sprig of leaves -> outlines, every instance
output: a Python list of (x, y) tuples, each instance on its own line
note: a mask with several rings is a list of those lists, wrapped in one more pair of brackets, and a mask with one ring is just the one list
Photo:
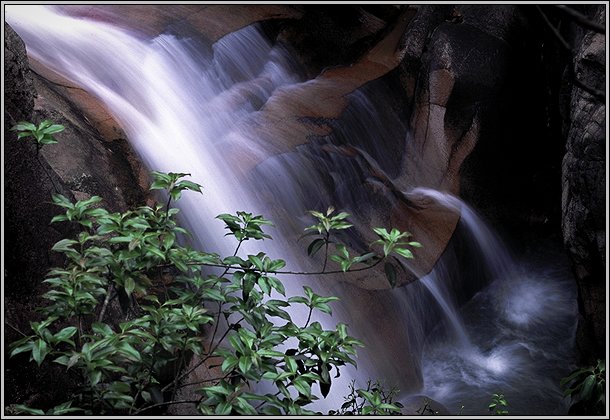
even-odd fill
[(178, 181), (181, 178), (192, 175), (189, 173), (174, 173), (172, 172), (166, 173), (155, 171), (151, 172), (154, 180), (149, 190), (167, 190), (171, 200), (178, 201), (181, 197), (182, 191), (189, 190), (201, 193), (201, 185), (191, 181), (185, 180)]
[(37, 126), (33, 123), (26, 121), (21, 121), (12, 127), (11, 126), (11, 131), (18, 131), (18, 139), (31, 137), (36, 143), (38, 151), (43, 145), (54, 144), (58, 143), (58, 142), (53, 135), (63, 131), (65, 127), (59, 124), (55, 124), (48, 120), (44, 120)]
[(509, 413), (508, 408), (508, 402), (503, 394), (493, 393), (491, 403), (487, 406), (492, 415), (508, 415)]
[(260, 215), (255, 216), (251, 213), (239, 211), (235, 215), (229, 214), (222, 214), (215, 217), (225, 222), (225, 228), (230, 231), (225, 235), (232, 235), (240, 242), (251, 239), (258, 240), (271, 239), (271, 236), (265, 233), (262, 228), (264, 226), (273, 226), (273, 223)]
[(575, 370), (566, 377), (561, 380), (560, 385), (564, 389), (564, 397), (570, 396), (573, 404), (581, 402), (586, 406), (586, 410), (590, 411), (590, 414), (595, 415), (604, 414), (605, 410), (606, 396), (605, 360), (598, 360), (596, 366), (581, 368)]

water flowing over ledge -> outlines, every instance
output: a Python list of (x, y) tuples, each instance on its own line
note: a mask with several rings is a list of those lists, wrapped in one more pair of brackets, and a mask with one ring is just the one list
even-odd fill
[[(274, 256), (288, 256), (290, 268), (305, 269), (312, 267), (292, 243), (306, 210), (334, 204), (354, 213), (359, 224), (369, 223), (359, 203), (367, 198), (367, 190), (353, 188), (350, 183), (375, 167), (380, 170), (365, 180), (376, 186), (393, 177), (391, 168), (383, 160), (384, 152), (364, 147), (348, 148), (336, 141), (342, 122), (336, 122), (333, 131), (323, 124), (318, 128), (319, 148), (292, 139), (290, 130), (279, 130), (284, 102), (306, 93), (319, 95), (331, 87), (346, 69), (329, 72), (320, 89), (311, 90), (311, 85), (320, 82), (303, 80), (293, 59), (285, 49), (271, 43), (255, 25), (228, 35), (211, 44), (195, 38), (183, 38), (167, 33), (150, 38), (101, 23), (65, 16), (46, 8), (30, 9), (9, 8), (8, 20), (25, 40), (30, 55), (102, 100), (117, 120), (148, 167), (155, 170), (190, 172), (195, 180), (204, 184), (205, 196), (185, 196), (182, 207), (186, 222), (203, 248), (226, 253), (232, 247), (223, 240), (222, 224), (212, 221), (216, 214), (241, 210), (265, 214), (277, 222), (278, 229), (266, 252)], [(476, 245), (473, 250), (488, 272), (480, 293), (461, 310), (454, 289), (472, 280), (459, 276), (455, 282), (448, 280), (459, 268), (446, 262), (446, 256), (422, 282), (400, 289), (380, 292), (367, 307), (369, 295), (355, 293), (352, 287), (323, 280), (315, 286), (342, 296), (344, 304), (333, 319), (321, 319), (328, 324), (343, 320), (353, 326), (353, 334), (371, 342), (372, 350), (361, 359), (361, 370), (342, 375), (343, 383), (336, 382), (327, 408), (336, 407), (350, 377), (362, 379), (380, 377), (403, 388), (405, 395), (420, 391), (444, 403), (452, 411), (456, 402), (468, 397), (474, 413), (497, 388), (508, 387), (511, 401), (524, 401), (519, 409), (531, 413), (531, 401), (523, 396), (525, 377), (536, 387), (549, 406), (561, 406), (556, 383), (545, 384), (544, 369), (565, 365), (571, 356), (568, 343), (562, 351), (550, 354), (557, 340), (571, 343), (575, 310), (573, 292), (564, 282), (565, 272), (547, 272), (535, 266), (527, 274), (516, 268), (494, 236), (472, 210), (454, 197), (431, 189), (413, 189), (403, 196), (427, 199), (426, 206), (460, 220)], [(376, 115), (373, 103), (380, 100), (357, 91), (346, 97), (356, 120), (376, 122), (388, 116)], [(362, 124), (360, 143), (367, 144), (387, 125)], [(320, 147), (340, 152), (320, 160)], [(270, 142), (267, 124), (276, 123), (271, 134), (284, 134)], [(300, 292), (300, 284), (292, 281), (288, 293)], [(489, 314), (489, 319), (476, 319), (481, 312)], [(283, 142), (292, 146), (278, 154)], [(559, 306), (561, 315), (549, 319)], [(350, 153), (359, 155), (358, 159), (348, 159)], [(541, 296), (550, 304), (539, 305)], [(438, 320), (448, 320), (435, 328)]]

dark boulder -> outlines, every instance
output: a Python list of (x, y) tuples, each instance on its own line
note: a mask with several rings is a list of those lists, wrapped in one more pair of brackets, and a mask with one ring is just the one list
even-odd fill
[[(577, 343), (584, 363), (594, 363), (596, 358), (604, 358), (606, 337), (605, 301), (606, 297), (606, 170), (606, 105), (600, 98), (574, 84), (569, 103), (569, 115), (567, 115), (566, 150), (562, 168), (563, 193), (562, 198), (562, 222), (564, 242), (572, 261), (579, 292), (579, 308), (581, 316), (577, 333)], [(606, 39), (605, 34), (582, 30), (574, 59), (575, 70), (573, 76), (586, 86), (594, 90), (604, 92), (606, 88), (605, 71), (605, 55)], [(592, 9), (592, 20), (604, 24), (604, 6)], [(574, 83), (573, 79), (568, 78), (567, 83)]]

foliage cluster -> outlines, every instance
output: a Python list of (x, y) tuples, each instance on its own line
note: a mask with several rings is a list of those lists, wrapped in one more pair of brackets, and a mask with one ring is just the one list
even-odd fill
[[(194, 404), (203, 415), (248, 414), (296, 415), (314, 413), (306, 407), (318, 398), (315, 387), (323, 398), (328, 395), (333, 379), (339, 376), (341, 367), (355, 364), (356, 349), (363, 343), (348, 334), (347, 325), (341, 323), (329, 331), (311, 317), (314, 312), (333, 313), (330, 304), (338, 298), (317, 295), (308, 285), (303, 287), (304, 295), (287, 297), (278, 275), (284, 274), (285, 261), (263, 253), (240, 255), (240, 247), (244, 242), (272, 239), (263, 229), (273, 224), (263, 217), (242, 211), (218, 216), (236, 242), (232, 256), (199, 251), (185, 245), (190, 234), (175, 220), (180, 210), (170, 206), (186, 191), (202, 192), (200, 184), (182, 179), (190, 174), (153, 172), (152, 190), (165, 190), (166, 202), (120, 212), (111, 212), (102, 207), (102, 198), (95, 196), (73, 203), (61, 194), (52, 195), (53, 202), (65, 212), (52, 218), (52, 223), (76, 223), (82, 228), (77, 237), (59, 240), (52, 249), (65, 257), (65, 265), (51, 270), (44, 281), (50, 288), (44, 296), (49, 304), (40, 309), (45, 319), (30, 322), (31, 332), (11, 345), (11, 356), (25, 354), (40, 367), (47, 363), (60, 364), (76, 380), (71, 400), (45, 411), (24, 406), (14, 406), (15, 411), (36, 414), (148, 414), (174, 404)], [(312, 256), (324, 245), (325, 251), (323, 275), (329, 259), (339, 264), (342, 271), (350, 271), (356, 264), (372, 267), (393, 253), (409, 258), (414, 257), (405, 246), (418, 247), (419, 243), (400, 241), (409, 234), (376, 228), (384, 252), (351, 256), (345, 245), (333, 241), (335, 232), (351, 227), (347, 213), (336, 214), (330, 207), (325, 213), (310, 212), (319, 222), (305, 230), (317, 236), (307, 249)], [(352, 389), (354, 404), (341, 409), (365, 414), (398, 412), (399, 408), (380, 387), (368, 385), (367, 389)], [(64, 128), (45, 121), (38, 126), (20, 121), (14, 128), (20, 138), (33, 137), (39, 147), (55, 142), (52, 135)], [(190, 385), (198, 386), (199, 398), (190, 401), (176, 400), (179, 389)], [(197, 384), (184, 382), (200, 366), (207, 367), (210, 377)], [(309, 313), (306, 322), (294, 320), (289, 307), (303, 305)], [(274, 392), (257, 393), (259, 383), (267, 383)], [(120, 315), (120, 319), (107, 320), (109, 312)], [(331, 243), (336, 253), (330, 255)]]

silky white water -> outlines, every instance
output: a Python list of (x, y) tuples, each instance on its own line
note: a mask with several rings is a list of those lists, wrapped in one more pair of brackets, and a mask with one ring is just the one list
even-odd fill
[[(273, 157), (268, 146), (250, 130), (262, 106), (279, 91), (303, 82), (292, 57), (283, 49), (271, 43), (255, 25), (225, 36), (212, 45), (200, 39), (164, 33), (153, 38), (103, 23), (63, 15), (51, 7), (6, 5), (6, 20), (25, 41), (29, 55), (104, 102), (150, 170), (192, 173), (191, 179), (204, 185), (204, 194), (185, 193), (180, 203), (184, 223), (194, 232), (198, 247), (228, 255), (236, 244), (224, 238), (223, 224), (213, 218), (218, 214), (244, 210), (272, 218), (278, 227), (270, 232), (275, 240), (266, 244), (247, 244), (243, 252), (264, 250), (273, 258), (286, 258), (290, 270), (311, 269), (312, 265), (304, 259), (303, 245), (284, 240), (311, 222), (305, 210), (333, 205), (353, 213), (356, 224), (365, 220), (362, 203), (367, 200), (367, 191), (353, 184), (362, 175), (358, 165), (338, 155), (320, 159), (313, 149), (297, 150)], [(434, 200), (459, 213), (465, 234), (472, 238), (473, 255), (487, 271), (481, 291), (463, 306), (455, 290), (476, 280), (461, 274), (458, 265), (445, 254), (430, 275), (404, 288), (379, 292), (385, 313), (370, 314), (371, 308), (350, 307), (346, 289), (324, 279), (317, 286), (341, 295), (346, 305), (337, 307), (333, 318), (319, 318), (327, 329), (342, 321), (351, 325), (350, 334), (363, 339), (373, 350), (360, 352), (359, 371), (345, 369), (334, 383), (329, 400), (317, 406), (321, 411), (339, 407), (352, 377), (364, 386), (367, 378), (387, 378), (404, 390), (401, 398), (420, 391), (444, 404), (454, 414), (463, 402), (464, 413), (484, 414), (492, 392), (506, 393), (514, 408), (511, 414), (545, 414), (550, 406), (563, 411), (557, 385), (559, 374), (570, 364), (575, 314), (575, 292), (566, 268), (550, 270), (532, 261), (513, 261), (490, 228), (468, 206), (450, 195), (428, 189), (415, 189), (409, 193)], [(362, 148), (390, 176), (394, 172), (379, 139), (389, 142), (405, 134), (400, 115), (378, 113), (385, 98), (382, 93), (356, 91), (348, 97), (352, 105), (336, 123), (329, 143), (340, 137)], [(301, 280), (285, 279), (288, 294), (301, 294)], [(257, 161), (256, 167), (248, 170), (240, 162)], [(387, 321), (385, 315), (393, 315), (393, 325), (376, 325)], [(534, 395), (540, 397), (543, 405), (530, 403)], [(306, 313), (294, 313), (295, 318), (306, 318)], [(419, 391), (418, 372), (424, 385)]]

